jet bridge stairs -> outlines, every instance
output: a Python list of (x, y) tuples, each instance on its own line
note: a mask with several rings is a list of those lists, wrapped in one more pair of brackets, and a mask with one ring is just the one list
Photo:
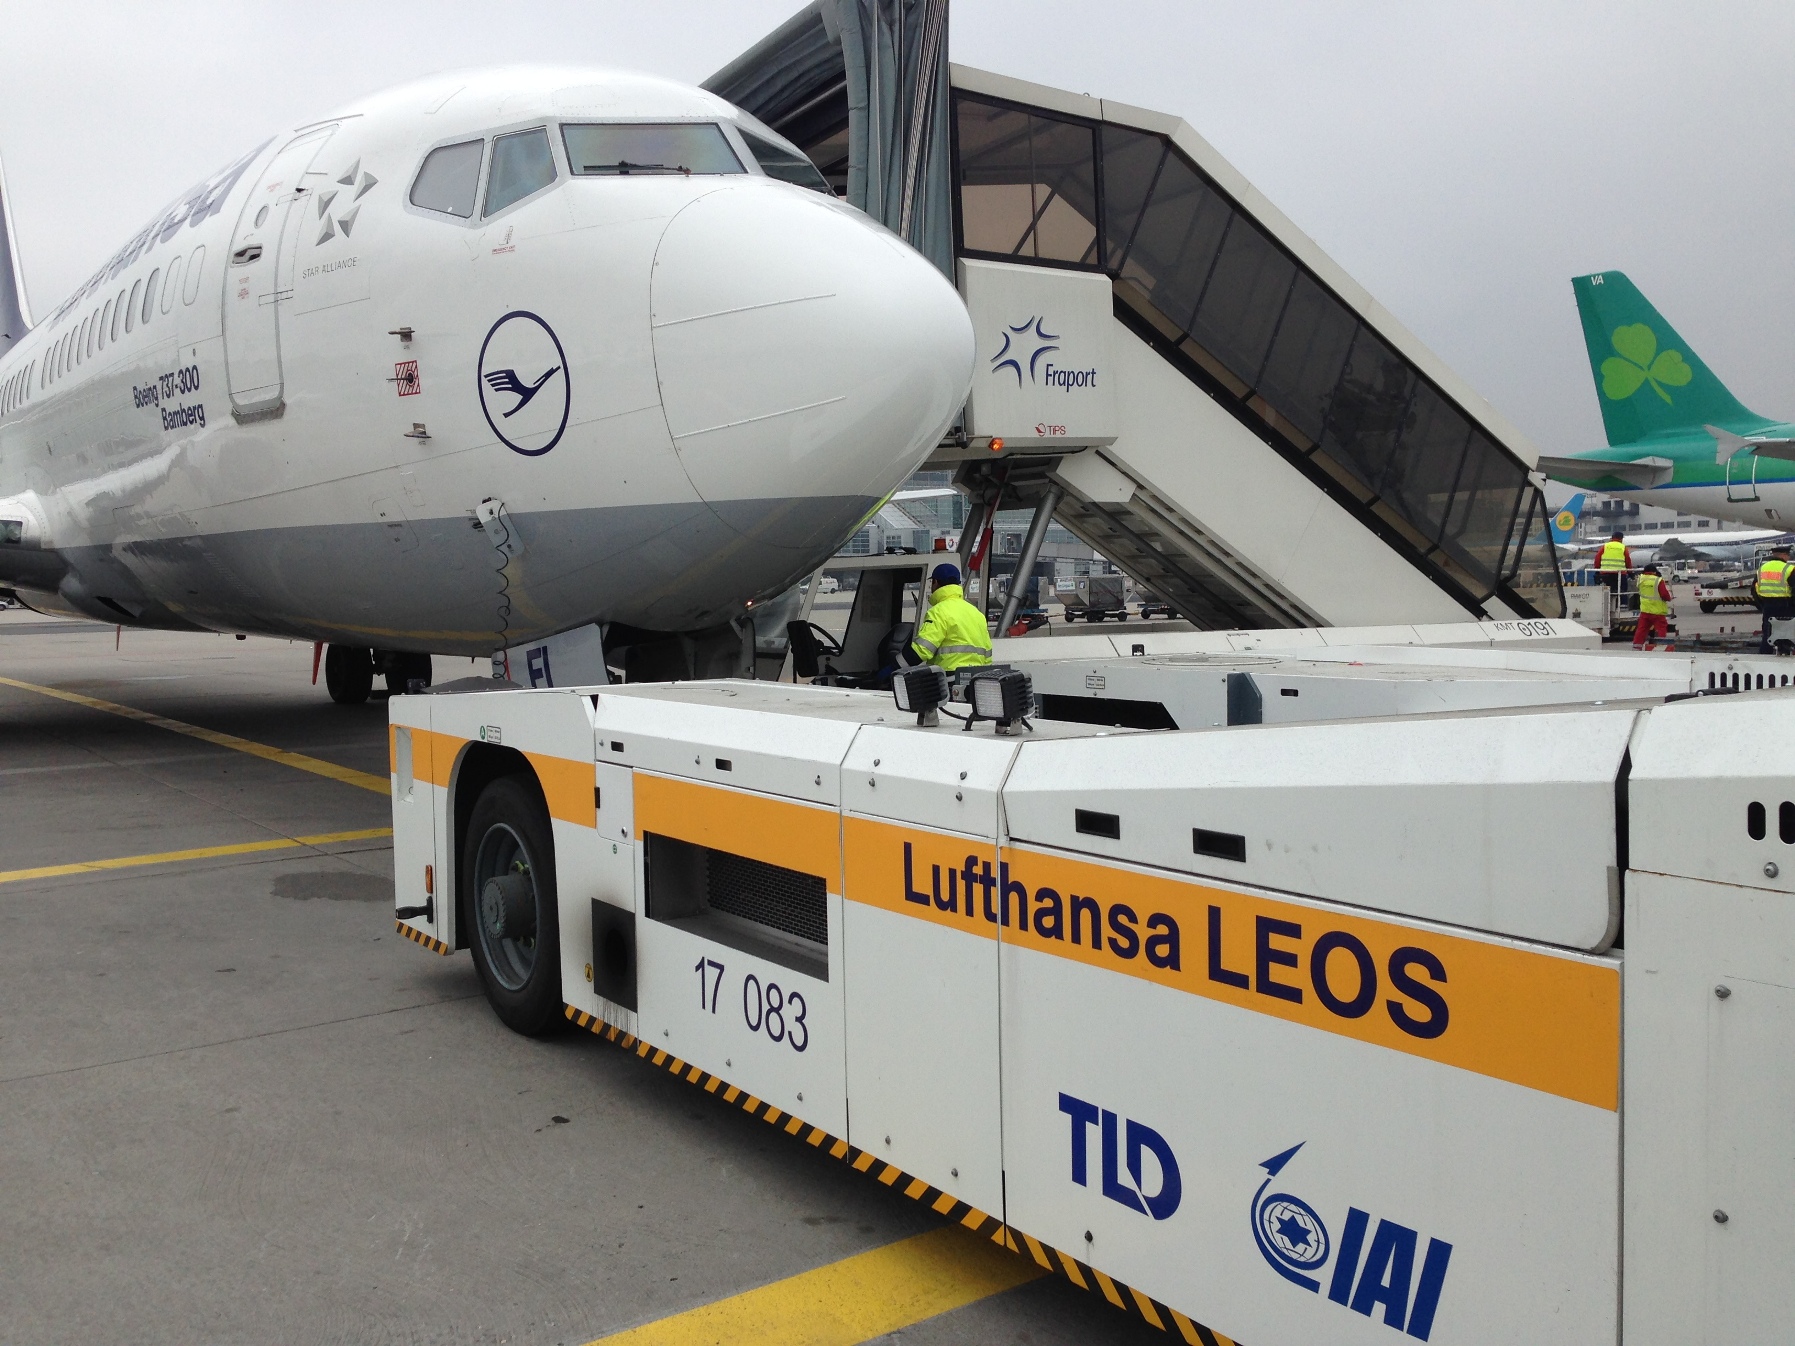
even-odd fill
[[(901, 234), (952, 276), (971, 308), (980, 344), (967, 419), (926, 466), (952, 469), (975, 505), (966, 553), (993, 510), (1048, 509), (1052, 518), (1201, 628), (1244, 628), (1382, 624), (1564, 615), (1564, 601), (1536, 475), (1537, 450), (1178, 118), (946, 63), (921, 20), (936, 0), (904, 0), (898, 78), (872, 81), (862, 47), (872, 39), (846, 0), (817, 0), (706, 83), (806, 149), (839, 193)], [(1105, 412), (1079, 412), (1079, 389), (1046, 386), (1003, 368), (1001, 341), (1027, 319), (1063, 359), (1094, 370)], [(1003, 379), (1023, 386), (1005, 399), (990, 396)], [(1025, 574), (1034, 560), (1026, 541), (1015, 568)], [(1038, 548), (1045, 515), (1025, 535)]]

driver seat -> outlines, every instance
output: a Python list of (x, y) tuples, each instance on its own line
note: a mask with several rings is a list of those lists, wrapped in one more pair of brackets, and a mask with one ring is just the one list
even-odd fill
[(795, 620), (788, 623), (786, 629), (789, 647), (792, 655), (794, 677), (812, 679), (830, 676), (830, 670), (822, 663), (824, 656), (840, 656), (842, 647), (829, 632), (811, 622)]

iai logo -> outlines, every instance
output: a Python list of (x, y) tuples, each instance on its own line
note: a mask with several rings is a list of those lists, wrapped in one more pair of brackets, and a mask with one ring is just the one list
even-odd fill
[(571, 404), (565, 354), (555, 333), (542, 318), (526, 311), (513, 311), (500, 318), (488, 332), (480, 353), (477, 382), (481, 405), (489, 425), (502, 442), (525, 457), (545, 454), (557, 444), (566, 427)]
[(1451, 1244), (1431, 1237), (1417, 1275), (1418, 1233), (1391, 1219), (1379, 1219), (1367, 1245), (1372, 1216), (1355, 1206), (1348, 1206), (1336, 1247), (1319, 1212), (1305, 1200), (1288, 1192), (1269, 1190), (1273, 1182), (1304, 1146), (1300, 1143), (1260, 1164), (1266, 1175), (1254, 1195), (1251, 1205), (1253, 1236), (1264, 1259), (1280, 1276), (1308, 1291), (1320, 1294), (1322, 1272), (1332, 1257), (1326, 1298), (1367, 1317), (1379, 1312), (1385, 1324), (1425, 1342), (1431, 1334), (1453, 1248)]
[(1063, 391), (1097, 386), (1096, 368), (1068, 369), (1045, 357), (1061, 350), (1059, 335), (1045, 332), (1045, 318), (1032, 316), (1019, 325), (1006, 325), (1001, 337), (1002, 345), (990, 362), (993, 374), (1013, 373), (1018, 387), (1023, 386), (1025, 366), (1029, 383), (1059, 388)]

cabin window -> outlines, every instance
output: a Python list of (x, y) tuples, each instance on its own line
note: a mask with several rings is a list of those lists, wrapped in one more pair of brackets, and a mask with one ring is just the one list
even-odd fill
[(109, 299), (103, 309), (100, 326), (99, 347), (103, 349), (107, 341), (114, 314), (114, 300)]
[(474, 213), (484, 142), (476, 140), (437, 148), (427, 156), (414, 182), (409, 198), (412, 205), (469, 219)]
[(575, 175), (618, 176), (652, 174), (738, 174), (746, 171), (717, 124), (601, 124), (563, 125), (562, 131), (570, 168)]
[(126, 306), (126, 312), (125, 329), (127, 333), (133, 330), (136, 320), (139, 295), (143, 281), (139, 280), (133, 284), (129, 301)]
[(119, 338), (121, 326), (124, 320), (127, 301), (127, 293), (122, 287), (112, 306), (112, 312), (110, 326), (110, 340), (116, 342)]
[(170, 263), (162, 292), (160, 310), (164, 315), (170, 312), (180, 291), (180, 277), (183, 259), (177, 255)]
[(183, 305), (190, 305), (194, 303), (198, 295), (206, 252), (205, 244), (195, 248), (187, 264), (185, 289), (183, 295)]
[(139, 317), (140, 322), (147, 324), (154, 311), (156, 298), (161, 272), (160, 267), (152, 272), (146, 285)]
[(830, 185), (813, 163), (804, 156), (744, 131), (742, 135), (749, 149), (767, 176), (833, 196)]
[(557, 175), (546, 129), (538, 129), (497, 137), (493, 143), (493, 159), (487, 185), (484, 213), (489, 216), (553, 183)]

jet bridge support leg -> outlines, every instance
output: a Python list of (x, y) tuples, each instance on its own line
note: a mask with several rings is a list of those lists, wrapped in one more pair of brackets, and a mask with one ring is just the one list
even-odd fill
[(999, 634), (1006, 633), (1016, 619), (1026, 587), (1045, 537), (1045, 533), (1063, 496), (1062, 489), (1054, 485), (1038, 505), (1027, 532), (997, 628)]

